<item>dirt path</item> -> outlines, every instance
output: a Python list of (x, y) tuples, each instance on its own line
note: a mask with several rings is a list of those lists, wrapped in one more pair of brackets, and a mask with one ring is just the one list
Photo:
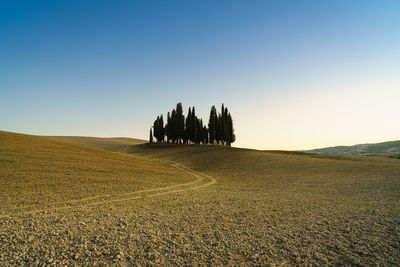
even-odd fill
[(33, 205), (20, 207), (0, 213), (0, 218), (5, 217), (9, 217), (21, 215), (62, 210), (90, 206), (106, 204), (145, 198), (155, 197), (184, 192), (192, 190), (196, 190), (210, 186), (216, 183), (216, 181), (213, 177), (193, 170), (181, 164), (167, 160), (158, 160), (168, 164), (196, 178), (195, 180), (186, 183), (173, 185), (160, 188), (156, 188), (124, 193), (117, 195), (101, 195), (67, 201), (48, 204), (43, 205), (43, 208), (37, 208)]

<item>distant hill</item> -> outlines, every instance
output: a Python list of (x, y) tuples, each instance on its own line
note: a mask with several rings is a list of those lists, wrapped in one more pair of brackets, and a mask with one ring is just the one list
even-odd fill
[(327, 155), (382, 155), (394, 157), (400, 157), (400, 140), (396, 141), (392, 141), (372, 144), (360, 144), (352, 146), (340, 146), (323, 148), (311, 150), (303, 151), (303, 152), (316, 154)]

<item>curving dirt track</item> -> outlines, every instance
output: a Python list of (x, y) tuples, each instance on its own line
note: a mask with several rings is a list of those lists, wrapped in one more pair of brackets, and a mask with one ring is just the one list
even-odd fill
[(194, 180), (186, 183), (172, 185), (160, 188), (155, 188), (136, 191), (114, 195), (102, 195), (67, 201), (53, 203), (49, 204), (44, 208), (35, 208), (30, 205), (16, 208), (13, 210), (9, 211), (5, 214), (0, 214), (0, 218), (5, 217), (19, 216), (29, 214), (70, 209), (74, 209), (82, 207), (107, 204), (112, 203), (132, 200), (146, 198), (161, 196), (193, 190), (195, 190), (210, 186), (216, 183), (216, 180), (211, 176), (193, 170), (179, 163), (168, 160), (160, 160), (162, 159), (156, 161), (158, 161), (169, 164), (171, 166), (182, 171), (195, 178)]

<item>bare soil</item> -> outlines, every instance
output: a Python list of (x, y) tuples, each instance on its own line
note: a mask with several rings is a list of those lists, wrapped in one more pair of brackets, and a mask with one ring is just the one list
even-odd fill
[[(18, 167), (9, 165), (11, 159), (23, 166), (33, 157), (24, 159), (22, 151), (28, 150), (31, 156), (38, 148), (30, 150), (25, 146), (19, 150), (14, 146), (23, 146), (29, 136), (10, 137), (5, 146), (3, 134), (0, 145), (1, 183), (9, 188), (0, 188), (2, 201), (0, 223), (0, 265), (53, 266), (78, 266), (197, 265), (271, 266), (282, 265), (372, 265), (397, 266), (400, 258), (400, 163), (398, 159), (375, 157), (325, 157), (286, 152), (267, 152), (210, 146), (128, 145), (122, 149), (131, 155), (84, 148), (62, 142), (56, 144), (71, 148), (63, 162), (69, 162), (66, 167), (56, 164), (46, 169), (54, 173), (74, 169), (72, 184), (65, 180), (52, 186), (40, 186), (41, 181), (60, 180), (62, 176), (47, 174), (39, 164), (24, 172)], [(84, 153), (79, 150), (102, 155), (113, 162), (108, 165), (102, 161), (97, 166), (109, 166), (112, 171), (104, 187), (86, 178), (96, 167), (85, 169), (71, 158)], [(17, 184), (24, 183), (23, 177), (35, 180), (38, 185), (30, 191)], [(127, 170), (121, 166), (119, 175), (115, 169), (116, 162), (129, 166)], [(23, 204), (34, 205), (35, 213), (29, 208), (22, 208)], [(51, 144), (43, 138), (34, 142)], [(78, 181), (86, 186), (74, 186)], [(52, 158), (59, 154), (52, 150)], [(51, 160), (45, 157), (43, 165)], [(58, 195), (63, 189), (68, 193)], [(66, 201), (78, 201), (72, 205)]]

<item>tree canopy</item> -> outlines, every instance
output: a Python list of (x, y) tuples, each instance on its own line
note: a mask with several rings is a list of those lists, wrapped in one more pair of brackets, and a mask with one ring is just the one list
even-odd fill
[(167, 120), (164, 127), (163, 115), (162, 114), (157, 117), (153, 124), (152, 129), (150, 129), (150, 138), (149, 142), (152, 143), (154, 137), (158, 143), (167, 142), (167, 143), (186, 144), (216, 144), (230, 146), (235, 142), (235, 137), (232, 117), (227, 107), (226, 108), (222, 102), (221, 108), (221, 112), (217, 113), (215, 106), (212, 106), (210, 112), (208, 126), (204, 123), (202, 119), (197, 117), (195, 107), (189, 107), (187, 116), (184, 115), (182, 103), (178, 103), (172, 111), (167, 113)]

